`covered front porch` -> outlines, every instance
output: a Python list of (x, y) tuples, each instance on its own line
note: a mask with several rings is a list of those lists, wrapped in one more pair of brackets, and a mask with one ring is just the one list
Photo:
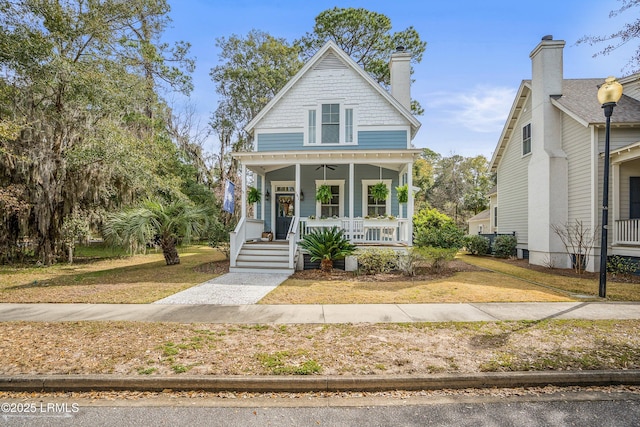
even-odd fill
[[(290, 245), (291, 266), (297, 249), (297, 243), (313, 230), (337, 227), (343, 230), (346, 237), (355, 244), (365, 245), (412, 246), (412, 219), (414, 208), (414, 198), (412, 170), (414, 162), (422, 150), (391, 150), (380, 152), (362, 150), (344, 151), (267, 152), (234, 153), (241, 164), (242, 182), (241, 221), (231, 237), (231, 261), (233, 266), (235, 256), (246, 242), (271, 238), (275, 241), (288, 241)], [(386, 200), (375, 200), (372, 195), (372, 187), (382, 182), (389, 190)], [(325, 201), (316, 201), (316, 192), (320, 186), (330, 187), (331, 197)], [(249, 206), (246, 195), (250, 186), (256, 188), (260, 195), (259, 201)], [(405, 186), (409, 189), (406, 201), (398, 198), (397, 187)], [(264, 237), (262, 233), (270, 233), (269, 237)]]
[(616, 150), (611, 152), (612, 186), (612, 216), (614, 220), (612, 244), (613, 254), (632, 256), (640, 256), (640, 142)]

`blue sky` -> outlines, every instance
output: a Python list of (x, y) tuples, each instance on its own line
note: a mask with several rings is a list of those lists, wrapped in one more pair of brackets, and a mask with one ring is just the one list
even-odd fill
[[(530, 53), (544, 35), (551, 34), (555, 39), (567, 41), (564, 51), (564, 78), (603, 78), (609, 75), (620, 76), (634, 46), (629, 46), (611, 55), (592, 58), (598, 47), (576, 46), (575, 42), (584, 35), (601, 35), (614, 31), (633, 19), (639, 9), (633, 9), (616, 18), (609, 18), (609, 11), (619, 8), (620, 2), (613, 0), (540, 0), (529, 2), (514, 0), (480, 0), (436, 1), (431, 0), (353, 1), (331, 2), (320, 0), (309, 1), (277, 0), (169, 0), (173, 22), (163, 38), (167, 41), (182, 40), (192, 43), (192, 56), (197, 57), (196, 70), (193, 76), (195, 88), (189, 102), (194, 106), (203, 126), (218, 103), (214, 85), (209, 76), (209, 70), (217, 64), (219, 51), (215, 46), (215, 38), (233, 35), (245, 35), (252, 29), (263, 30), (275, 36), (292, 40), (312, 30), (314, 19), (320, 12), (335, 7), (361, 7), (387, 15), (391, 20), (394, 32), (413, 26), (428, 44), (421, 64), (415, 67), (412, 96), (422, 104), (426, 114), (418, 117), (423, 126), (413, 142), (419, 148), (427, 147), (445, 156), (456, 154), (467, 156), (483, 155), (491, 157), (520, 82), (531, 77)], [(204, 147), (215, 152), (216, 141), (212, 136)], [(175, 106), (179, 108), (183, 100), (175, 100)]]

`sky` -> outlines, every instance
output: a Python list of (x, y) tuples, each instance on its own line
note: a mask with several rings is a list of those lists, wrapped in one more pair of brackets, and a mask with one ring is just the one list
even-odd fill
[[(219, 49), (215, 46), (217, 38), (235, 35), (244, 36), (254, 28), (291, 41), (312, 30), (315, 17), (322, 11), (336, 7), (360, 7), (386, 15), (391, 19), (392, 31), (401, 31), (412, 25), (427, 44), (422, 62), (414, 67), (412, 97), (420, 102), (426, 113), (418, 118), (423, 125), (412, 143), (418, 148), (429, 148), (444, 156), (458, 154), (466, 157), (482, 155), (490, 159), (494, 150), (518, 88), (522, 80), (531, 78), (530, 53), (545, 35), (553, 35), (553, 39), (566, 41), (564, 52), (564, 78), (604, 78), (610, 75), (621, 76), (634, 46), (626, 46), (610, 55), (593, 57), (600, 46), (576, 45), (576, 41), (584, 35), (604, 35), (615, 31), (634, 19), (640, 9), (634, 8), (617, 17), (609, 18), (609, 12), (620, 8), (620, 0), (539, 0), (535, 1), (507, 0), (458, 0), (442, 1), (426, 0), (348, 1), (332, 2), (321, 0), (169, 0), (172, 21), (163, 38), (167, 42), (182, 40), (192, 44), (191, 54), (196, 60), (196, 69), (193, 75), (194, 90), (188, 100), (173, 97), (174, 108), (181, 108), (188, 104), (195, 110), (201, 125), (205, 126), (218, 101), (209, 73), (218, 63)], [(213, 135), (205, 143), (206, 151), (216, 151), (217, 139)]]

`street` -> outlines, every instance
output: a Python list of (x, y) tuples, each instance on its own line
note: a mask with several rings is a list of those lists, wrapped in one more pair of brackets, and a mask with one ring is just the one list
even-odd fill
[[(2, 413), (2, 425), (15, 426), (220, 426), (228, 427), (261, 426), (505, 426), (527, 427), (532, 426), (640, 426), (640, 394), (626, 392), (588, 391), (559, 391), (551, 394), (539, 395), (520, 395), (516, 392), (509, 395), (475, 396), (458, 395), (446, 396), (370, 397), (335, 396), (330, 398), (306, 397), (268, 397), (241, 399), (204, 399), (164, 398), (131, 400), (87, 400), (62, 402), (58, 400), (47, 408), (47, 397), (39, 398), (35, 413)], [(23, 405), (31, 404), (31, 400), (22, 400)]]

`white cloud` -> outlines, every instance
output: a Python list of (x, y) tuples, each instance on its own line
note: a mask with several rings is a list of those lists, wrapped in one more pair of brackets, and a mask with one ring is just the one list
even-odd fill
[(426, 102), (428, 114), (436, 114), (443, 121), (456, 126), (462, 126), (474, 132), (487, 133), (501, 132), (516, 94), (516, 89), (503, 87), (478, 86), (470, 91), (454, 94), (442, 92), (432, 93), (429, 97), (430, 101)]

